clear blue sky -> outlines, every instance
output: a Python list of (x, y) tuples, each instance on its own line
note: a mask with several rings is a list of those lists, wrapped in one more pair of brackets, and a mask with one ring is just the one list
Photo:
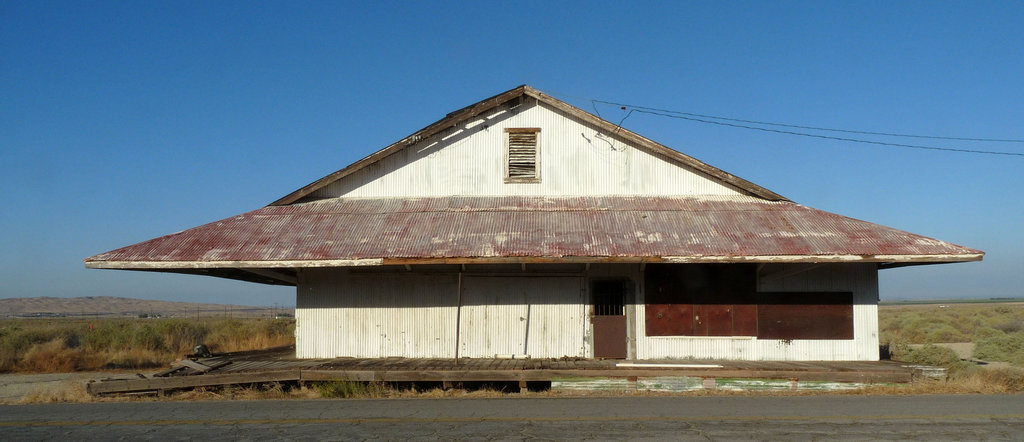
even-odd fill
[[(198, 276), (84, 269), (84, 257), (258, 208), (409, 134), (463, 106), (526, 82), (591, 112), (594, 98), (691, 112), (802, 125), (965, 137), (1024, 138), (1024, 7), (1021, 2), (306, 2), (58, 2), (0, 1), (0, 281), (0, 297), (106, 295), (175, 300), (294, 305), (294, 290)], [(894, 269), (881, 272), (882, 299), (1024, 296), (1024, 157), (969, 155), (866, 145), (727, 128), (634, 113), (623, 126), (810, 206), (984, 250), (985, 262)], [(903, 143), (1024, 152), (1024, 145), (901, 139)], [(613, 106), (597, 107), (604, 117), (617, 122), (623, 113)]]

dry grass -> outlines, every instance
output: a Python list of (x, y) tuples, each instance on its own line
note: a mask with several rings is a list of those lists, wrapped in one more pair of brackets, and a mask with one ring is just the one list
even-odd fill
[[(907, 344), (925, 344), (975, 342), (973, 358), (994, 362), (1004, 362), (1024, 367), (1024, 303), (994, 303), (989, 304), (969, 304), (881, 306), (879, 310), (880, 338), (883, 343), (889, 343), (895, 358), (902, 360), (914, 357)], [(949, 366), (948, 361), (920, 361), (941, 366)], [(937, 356), (938, 350), (930, 348), (926, 350)]]
[(201, 319), (118, 319), (82, 320), (68, 319), (26, 320), (0, 320), (0, 372), (54, 373), (104, 369), (137, 369), (161, 367), (173, 360), (191, 353), (195, 345), (203, 343), (213, 352), (223, 352), (253, 350), (294, 344), (294, 320), (205, 318)]
[(43, 403), (67, 403), (94, 402), (100, 399), (89, 394), (86, 390), (85, 382), (81, 381), (66, 381), (61, 383), (59, 387), (47, 387), (41, 388), (31, 391), (20, 399), (18, 402), (22, 404)]

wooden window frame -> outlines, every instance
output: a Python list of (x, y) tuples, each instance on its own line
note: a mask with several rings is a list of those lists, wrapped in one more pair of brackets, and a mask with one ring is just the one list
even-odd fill
[[(506, 128), (504, 131), (504, 183), (540, 183), (541, 179), (541, 143), (540, 128)], [(512, 177), (509, 170), (510, 162), (510, 157), (509, 153), (510, 147), (510, 133), (535, 133), (535, 149), (534, 176), (526, 177)]]

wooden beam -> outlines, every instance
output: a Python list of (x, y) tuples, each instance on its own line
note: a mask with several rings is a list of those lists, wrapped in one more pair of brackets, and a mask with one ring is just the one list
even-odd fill
[(785, 267), (764, 274), (760, 273), (761, 265), (759, 265), (758, 272), (759, 278), (762, 280), (768, 281), (780, 279), (803, 273), (825, 265), (824, 263), (805, 263), (807, 264), (802, 264)]
[(297, 276), (287, 274), (277, 270), (262, 269), (254, 268), (244, 268), (240, 270), (262, 276), (276, 280), (294, 285), (297, 285)]
[(208, 374), (192, 376), (175, 376), (160, 378), (113, 380), (87, 383), (87, 391), (94, 395), (103, 394), (161, 390), (250, 383), (273, 382), (295, 381), (300, 379), (300, 370), (284, 370), (283, 371), (249, 372), (222, 374)]

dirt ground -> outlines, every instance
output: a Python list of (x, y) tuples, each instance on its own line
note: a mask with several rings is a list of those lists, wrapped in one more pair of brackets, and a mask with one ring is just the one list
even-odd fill
[(24, 374), (0, 374), (0, 403), (15, 403), (28, 394), (49, 391), (56, 391), (68, 388), (71, 383), (85, 383), (89, 380), (103, 379), (109, 377), (124, 377), (127, 373), (115, 372), (79, 372), (74, 373)]

